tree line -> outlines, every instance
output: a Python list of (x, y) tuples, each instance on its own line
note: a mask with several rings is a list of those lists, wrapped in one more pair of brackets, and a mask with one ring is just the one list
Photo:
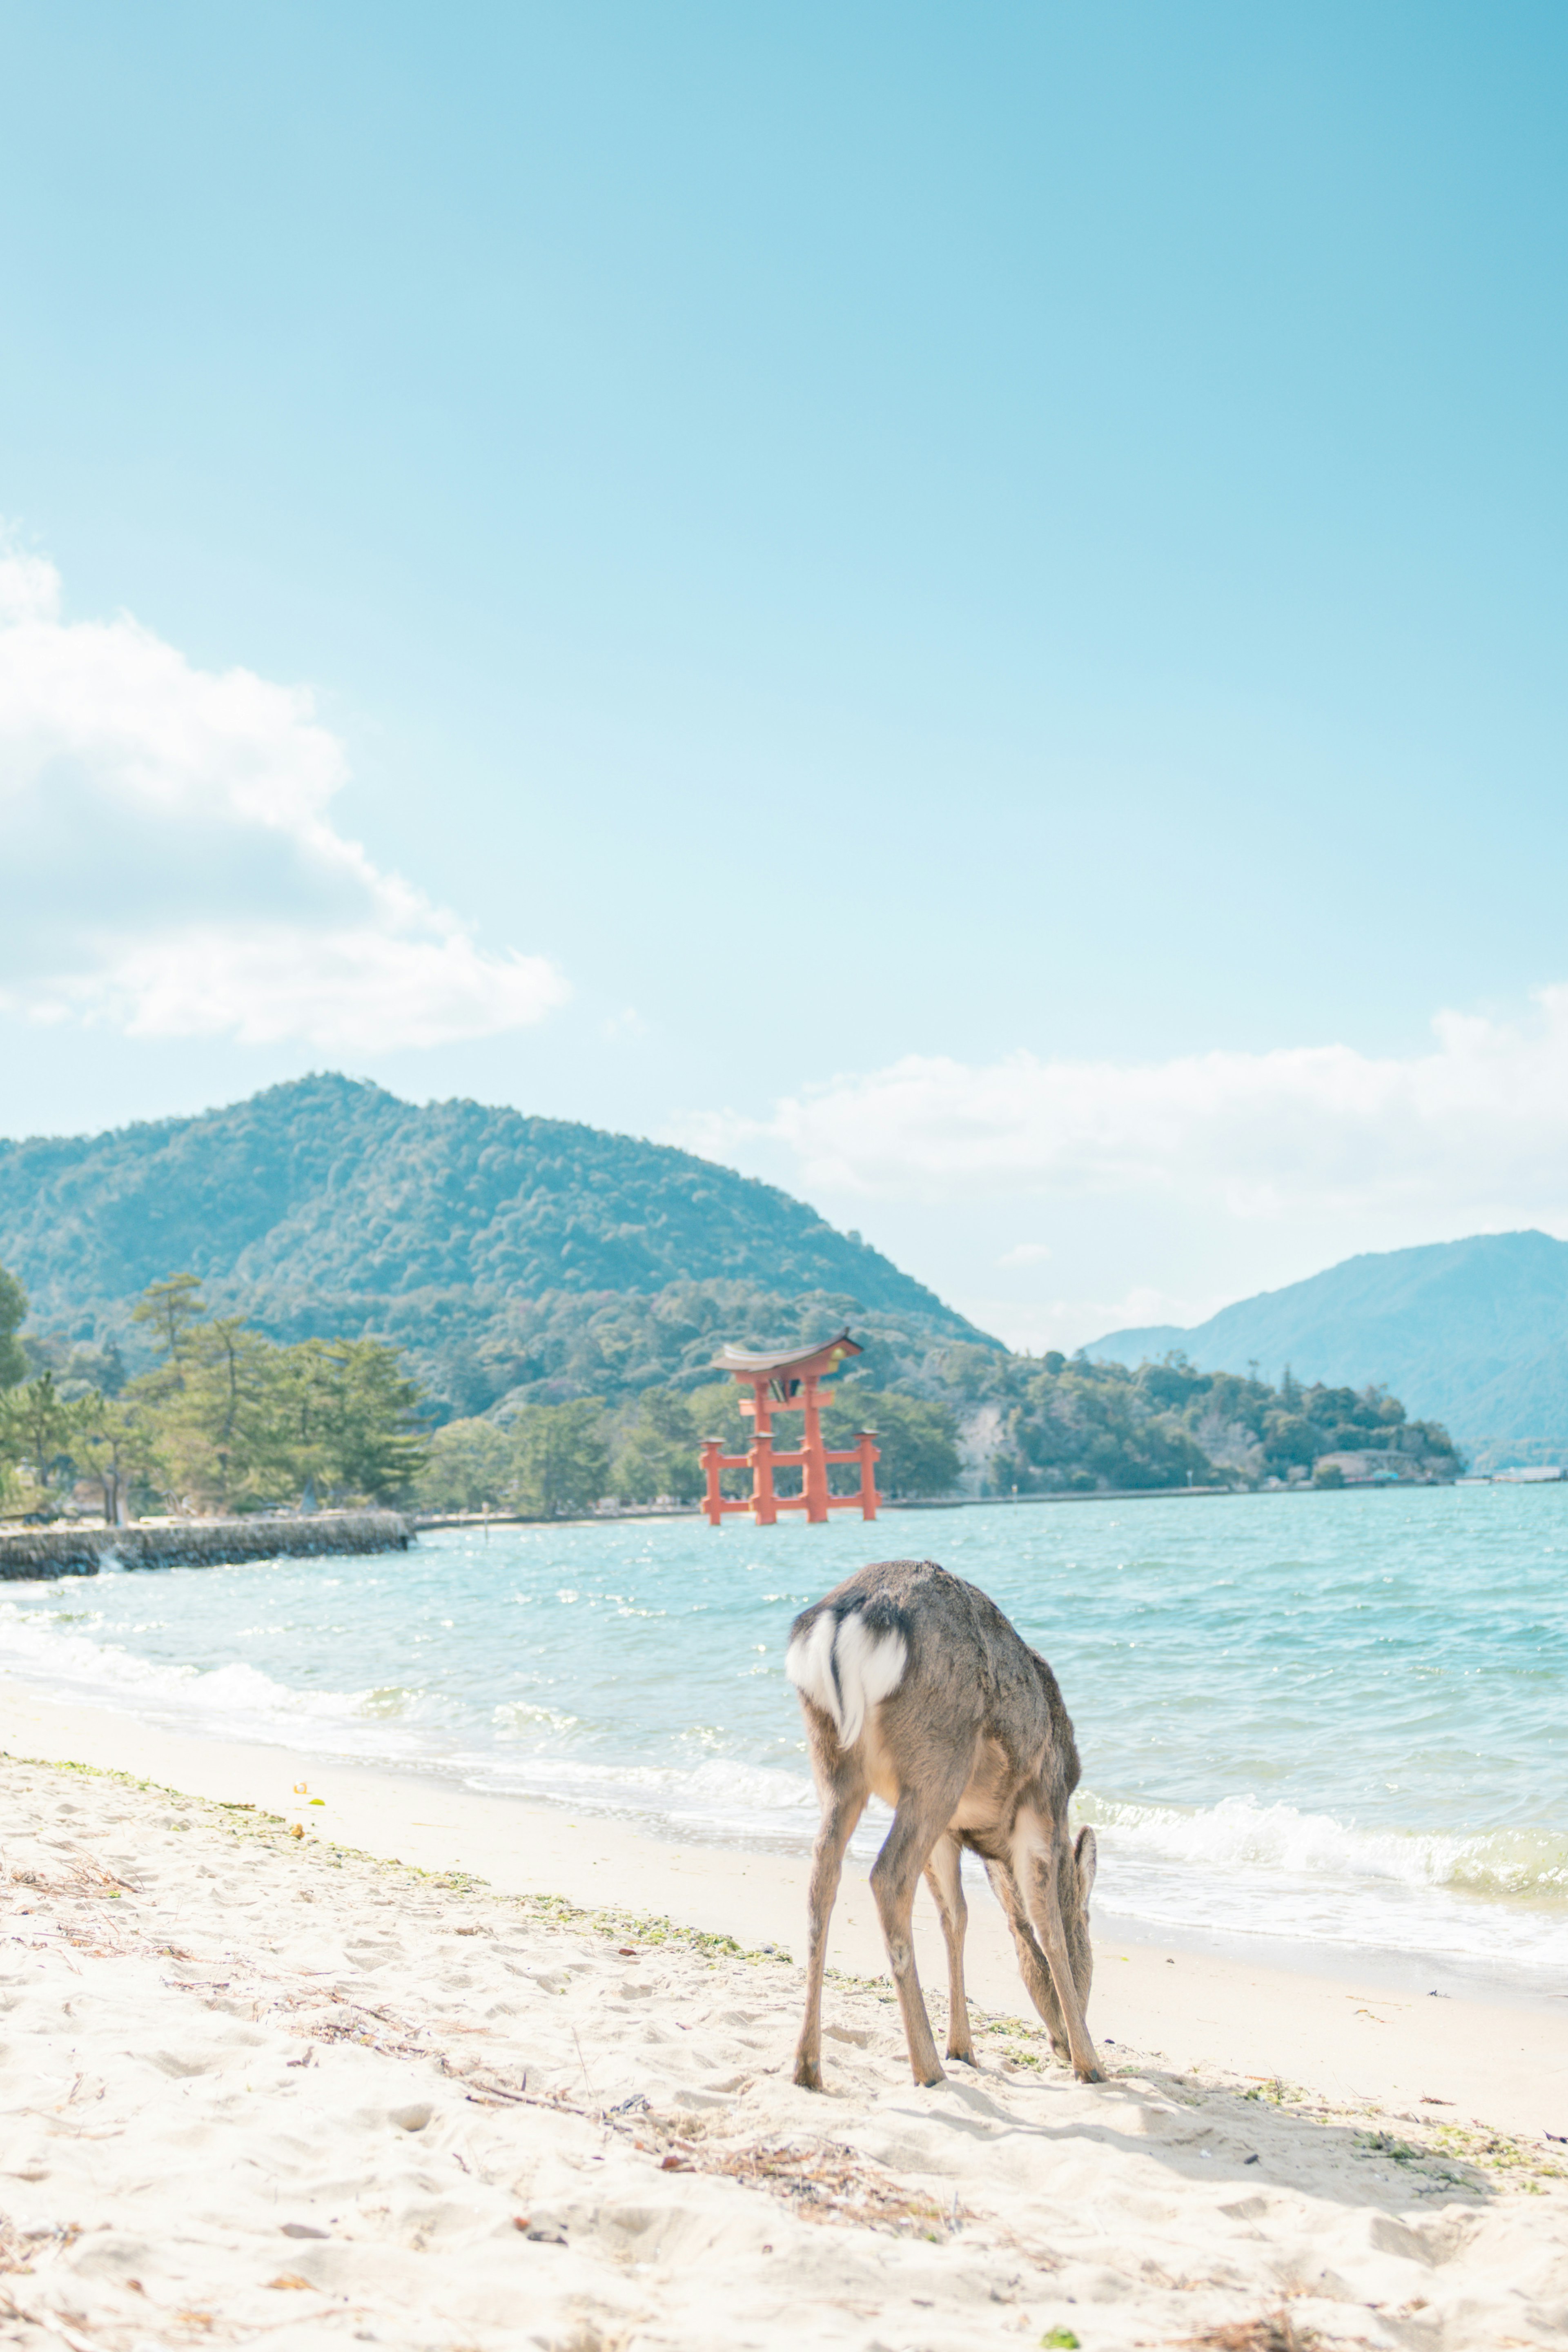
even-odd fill
[[(21, 1285), (0, 1268), (0, 1508), (50, 1517), (90, 1482), (110, 1521), (159, 1510), (245, 1511), (318, 1503), (383, 1502), (442, 1513), (490, 1510), (539, 1517), (580, 1514), (605, 1501), (693, 1503), (701, 1494), (700, 1441), (713, 1435), (729, 1454), (744, 1454), (752, 1433), (732, 1380), (621, 1378), (608, 1395), (512, 1396), (481, 1414), (458, 1415), (423, 1392), (399, 1347), (384, 1338), (272, 1339), (239, 1316), (210, 1311), (194, 1274), (153, 1282), (132, 1308), (130, 1333), (143, 1368), (128, 1380), (116, 1350), (19, 1333), (28, 1305)], [(1338, 1453), (1384, 1454), (1399, 1476), (1452, 1478), (1461, 1463), (1447, 1433), (1374, 1386), (1362, 1390), (1198, 1370), (1179, 1354), (1135, 1369), (1050, 1352), (1037, 1358), (963, 1342), (929, 1343), (918, 1355), (871, 1318), (863, 1359), (833, 1386), (823, 1421), (829, 1447), (850, 1448), (862, 1426), (877, 1431), (879, 1491), (890, 1497), (938, 1496), (958, 1486), (966, 1434), (987, 1493), (1076, 1492), (1338, 1478), (1323, 1458)], [(853, 1491), (858, 1474), (847, 1465), (829, 1474), (837, 1492)], [(748, 1471), (723, 1474), (728, 1496), (749, 1492)], [(681, 1307), (684, 1319), (720, 1306), (706, 1295)], [(780, 1494), (798, 1488), (799, 1472), (780, 1471)]]
[(1103, 1487), (1134, 1489), (1213, 1484), (1248, 1487), (1316, 1478), (1319, 1484), (1341, 1483), (1341, 1472), (1317, 1466), (1334, 1453), (1384, 1454), (1394, 1474), (1426, 1480), (1452, 1479), (1462, 1467), (1458, 1451), (1442, 1424), (1408, 1416), (1401, 1402), (1375, 1384), (1363, 1389), (1298, 1381), (1287, 1366), (1277, 1387), (1258, 1375), (1201, 1371), (1179, 1352), (1135, 1368), (1050, 1351), (1036, 1360), (960, 1345), (946, 1351), (942, 1371), (951, 1391), (995, 1412), (998, 1440), (986, 1474), (992, 1490), (1091, 1492)]
[(314, 1500), (388, 1502), (405, 1495), (428, 1458), (417, 1389), (402, 1370), (397, 1349), (375, 1340), (273, 1342), (237, 1318), (207, 1314), (197, 1276), (182, 1273), (148, 1286), (131, 1317), (151, 1343), (152, 1367), (127, 1381), (120, 1379), (118, 1359), (98, 1350), (102, 1384), (83, 1379), (73, 1353), (17, 1340), (27, 1303), (20, 1283), (0, 1268), (0, 1496), (14, 1514), (51, 1517), (86, 1479), (101, 1489), (104, 1517), (116, 1524), (150, 1511), (248, 1512)]
[[(246, 1512), (308, 1504), (372, 1501), (440, 1511), (492, 1509), (543, 1518), (588, 1511), (607, 1498), (629, 1504), (695, 1501), (703, 1489), (699, 1444), (709, 1434), (740, 1454), (751, 1436), (728, 1379), (686, 1392), (656, 1385), (610, 1405), (595, 1397), (520, 1406), (504, 1421), (469, 1416), (433, 1427), (426, 1402), (395, 1346), (377, 1339), (274, 1341), (238, 1317), (209, 1313), (198, 1277), (184, 1272), (149, 1285), (131, 1314), (151, 1365), (128, 1381), (113, 1348), (90, 1349), (17, 1335), (28, 1307), (21, 1283), (0, 1268), (0, 1502), (12, 1516), (52, 1517), (89, 1482), (112, 1524), (156, 1511)], [(954, 1416), (945, 1405), (899, 1394), (862, 1394), (829, 1402), (822, 1422), (829, 1446), (847, 1448), (868, 1423), (879, 1430), (879, 1486), (887, 1495), (947, 1492), (960, 1475)], [(725, 1473), (726, 1493), (749, 1492), (748, 1472)], [(847, 1492), (857, 1474), (835, 1468), (834, 1484)], [(792, 1473), (780, 1471), (780, 1493), (790, 1492)]]
[[(434, 1432), (415, 1493), (425, 1507), (437, 1511), (508, 1510), (539, 1517), (588, 1510), (607, 1497), (626, 1505), (696, 1501), (704, 1490), (700, 1443), (716, 1436), (729, 1454), (743, 1453), (752, 1437), (733, 1380), (724, 1379), (686, 1392), (653, 1386), (613, 1407), (593, 1399), (521, 1406), (504, 1422), (477, 1416), (450, 1422)], [(847, 1449), (865, 1427), (877, 1431), (879, 1491), (889, 1497), (945, 1494), (957, 1485), (961, 1467), (955, 1417), (947, 1406), (915, 1397), (868, 1391), (851, 1377), (823, 1411), (822, 1426), (828, 1448)], [(829, 1465), (830, 1485), (838, 1493), (857, 1490), (859, 1472), (852, 1465)], [(749, 1470), (723, 1472), (721, 1482), (727, 1496), (750, 1494)], [(781, 1496), (799, 1492), (801, 1472), (781, 1467), (775, 1480)], [(786, 1420), (779, 1425), (779, 1444), (787, 1445), (800, 1423)]]

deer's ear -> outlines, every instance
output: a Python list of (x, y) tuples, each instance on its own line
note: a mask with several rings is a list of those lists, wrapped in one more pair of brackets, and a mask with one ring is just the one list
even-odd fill
[(1081, 1902), (1087, 1909), (1095, 1878), (1097, 1867), (1097, 1843), (1093, 1829), (1086, 1826), (1081, 1830), (1076, 1842), (1075, 1853)]

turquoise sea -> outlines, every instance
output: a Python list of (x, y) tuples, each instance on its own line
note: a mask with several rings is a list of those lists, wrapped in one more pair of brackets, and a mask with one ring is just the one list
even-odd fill
[(0, 1588), (0, 1675), (173, 1726), (449, 1775), (469, 1785), (620, 1814), (700, 1840), (804, 1848), (816, 1819), (795, 1698), (781, 1668), (795, 1611), (871, 1559), (930, 1555), (988, 1591), (1057, 1668), (1084, 1759), (1079, 1816), (1098, 1824), (1102, 1858), (1097, 1912), (1148, 1932), (1276, 1938), (1342, 1953), (1395, 1950), (1542, 1990), (1568, 1983), (1568, 1486), (1388, 1491), (900, 1513), (819, 1528), (662, 1520), (429, 1534), (406, 1556), (130, 1574)]

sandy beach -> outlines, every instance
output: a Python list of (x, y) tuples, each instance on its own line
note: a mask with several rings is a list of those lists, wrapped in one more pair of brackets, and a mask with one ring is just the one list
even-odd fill
[[(154, 1731), (122, 1716), (41, 1702), (11, 1688), (4, 1717), (5, 2024), (0, 2166), (0, 2340), (30, 2347), (246, 2343), (559, 2347), (837, 2345), (899, 2352), (979, 2343), (1263, 2347), (1329, 2343), (1468, 2348), (1568, 2342), (1568, 2022), (1540, 2008), (1438, 1999), (1100, 1939), (1090, 2015), (1111, 2080), (1078, 2085), (1026, 2015), (998, 1919), (976, 1904), (971, 1941), (980, 2064), (928, 2091), (912, 2085), (862, 1877), (846, 1884), (827, 2000), (827, 2095), (793, 2087), (803, 1863), (658, 1843), (612, 1824), (401, 1777)], [(934, 2015), (943, 2011), (930, 1915), (921, 1960)]]

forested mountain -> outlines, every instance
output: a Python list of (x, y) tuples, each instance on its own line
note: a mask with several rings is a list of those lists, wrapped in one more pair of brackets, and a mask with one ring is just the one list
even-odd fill
[[(422, 1415), (489, 1462), (509, 1431), (528, 1453), (540, 1409), (604, 1411), (583, 1444), (624, 1483), (694, 1476), (684, 1418), (720, 1344), (813, 1341), (848, 1323), (866, 1349), (838, 1387), (844, 1415), (875, 1415), (889, 1439), (889, 1466), (913, 1479), (958, 1444), (972, 1488), (1020, 1492), (1285, 1481), (1338, 1449), (1387, 1453), (1390, 1475), (1451, 1476), (1455, 1459), (1443, 1432), (1415, 1422), (1374, 1384), (1397, 1380), (1395, 1349), (1371, 1344), (1352, 1372), (1312, 1385), (1318, 1364), (1296, 1334), (1239, 1349), (1303, 1377), (1282, 1385), (1152, 1365), (1142, 1373), (1077, 1359), (1012, 1357), (888, 1260), (787, 1194), (685, 1153), (587, 1128), (457, 1101), (416, 1108), (372, 1086), (324, 1076), (274, 1088), (224, 1110), (88, 1138), (0, 1144), (0, 1258), (31, 1294), (24, 1340), (33, 1373), (52, 1373), (61, 1397), (117, 1391), (153, 1362), (149, 1323), (131, 1311), (146, 1286), (180, 1272), (199, 1276), (215, 1332), (232, 1313), (297, 1355), (255, 1360), (285, 1381), (320, 1371), (315, 1342), (389, 1340), (425, 1396)], [(271, 1437), (259, 1372), (250, 1493), (294, 1474)], [(1160, 1354), (1201, 1334), (1130, 1334), (1117, 1354)], [(192, 1491), (203, 1482), (172, 1438), (162, 1449)], [(694, 1407), (712, 1421), (711, 1392)]]
[(1444, 1422), (1480, 1469), (1568, 1458), (1568, 1244), (1534, 1230), (1353, 1257), (1306, 1281), (1231, 1305), (1197, 1328), (1156, 1327), (1112, 1331), (1086, 1351), (1093, 1358), (1135, 1364), (1179, 1350), (1203, 1369), (1242, 1373), (1253, 1363), (1276, 1379), (1288, 1365), (1298, 1379), (1360, 1388), (1372, 1381), (1387, 1383), (1411, 1412)]
[(242, 1312), (278, 1339), (383, 1334), (403, 1344), (417, 1374), (445, 1410), (473, 1413), (514, 1391), (543, 1399), (634, 1388), (692, 1373), (720, 1337), (815, 1335), (850, 1316), (871, 1322), (884, 1345), (915, 1358), (937, 1339), (985, 1338), (889, 1260), (781, 1191), (675, 1149), (466, 1101), (412, 1107), (373, 1085), (325, 1075), (271, 1088), (226, 1109), (82, 1138), (0, 1141), (0, 1262), (23, 1278), (32, 1303), (32, 1329), (135, 1350), (128, 1307), (149, 1283), (181, 1269), (201, 1276), (213, 1305)]

